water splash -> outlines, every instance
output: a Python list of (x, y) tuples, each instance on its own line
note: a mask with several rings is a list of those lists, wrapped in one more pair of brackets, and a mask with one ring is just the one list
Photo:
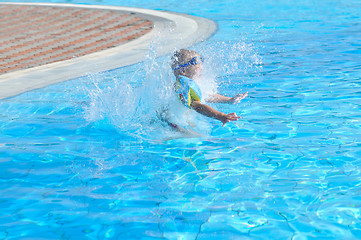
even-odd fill
[(172, 75), (167, 58), (158, 58), (156, 51), (156, 47), (151, 47), (149, 52), (145, 57), (145, 62), (128, 67), (115, 70), (109, 72), (93, 74), (88, 76), (89, 83), (84, 89), (89, 98), (89, 102), (84, 109), (85, 119), (90, 123), (100, 128), (107, 128), (112, 127), (123, 133), (137, 137), (147, 137), (160, 129), (167, 131), (162, 124), (159, 118), (159, 113), (170, 103), (176, 100), (175, 95), (172, 89)]
[[(157, 56), (159, 44), (153, 43), (143, 63), (103, 73), (99, 73), (88, 76), (89, 84), (84, 88), (89, 98), (89, 102), (84, 109), (85, 119), (100, 128), (114, 128), (127, 135), (143, 138), (161, 138), (176, 134), (160, 117), (166, 109), (169, 118), (172, 122), (185, 128), (206, 135), (210, 133), (211, 126), (208, 119), (182, 106), (173, 91), (174, 76), (170, 66), (170, 56), (161, 57)], [(241, 73), (245, 74), (256, 70), (261, 60), (252, 46), (242, 41), (236, 42), (219, 42), (200, 45), (196, 50), (206, 57), (203, 76), (199, 83), (204, 96), (217, 92), (219, 79), (228, 78), (228, 84), (232, 83), (232, 76)]]
[(210, 76), (226, 78), (228, 83), (232, 83), (232, 77), (240, 75), (244, 75), (251, 74), (257, 72), (261, 70), (262, 59), (257, 50), (252, 43), (247, 43), (246, 40), (241, 40), (237, 41), (226, 41), (211, 43), (212, 45), (206, 44), (201, 50), (206, 58), (209, 59), (206, 66)]

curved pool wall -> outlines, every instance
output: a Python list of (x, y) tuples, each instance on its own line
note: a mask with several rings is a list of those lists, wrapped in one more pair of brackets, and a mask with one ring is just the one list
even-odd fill
[[(20, 3), (21, 5), (43, 7), (78, 8), (92, 10), (108, 10), (115, 11), (126, 14), (134, 14), (153, 23), (153, 27), (150, 32), (132, 41), (126, 43), (122, 45), (76, 58), (21, 70), (0, 75), (0, 99), (17, 95), (24, 92), (85, 75), (86, 74), (99, 72), (130, 65), (143, 61), (145, 56), (149, 51), (152, 42), (162, 46), (162, 48), (155, 49), (157, 56), (162, 56), (180, 48), (186, 48), (196, 43), (204, 40), (210, 37), (216, 30), (216, 24), (208, 19), (183, 14), (137, 8), (112, 6), (86, 5), (43, 3)], [(5, 5), (18, 5), (18, 3), (0, 3)], [(79, 20), (74, 17), (74, 21)]]
[[(212, 72), (219, 91), (230, 96), (240, 92), (249, 91), (249, 98), (238, 105), (213, 104), (214, 108), (227, 112), (234, 111), (242, 115), (242, 120), (223, 126), (214, 120), (198, 119), (206, 128), (206, 135), (198, 138), (168, 139), (175, 136), (152, 120), (152, 104), (158, 105), (157, 96), (164, 97), (156, 84), (172, 76), (167, 67), (170, 56), (156, 58), (152, 47), (145, 62), (127, 67), (88, 76), (26, 93), (0, 102), (0, 187), (0, 206), (2, 210), (0, 221), (0, 238), (7, 239), (42, 238), (96, 239), (360, 239), (361, 119), (360, 109), (361, 47), (359, 1), (232, 1), (213, 2), (195, 1), (159, 1), (133, 1), (134, 6), (160, 10), (178, 11), (211, 19), (219, 25), (217, 33), (205, 42), (191, 47), (206, 56), (207, 69)], [(128, 5), (127, 0), (101, 3)]]

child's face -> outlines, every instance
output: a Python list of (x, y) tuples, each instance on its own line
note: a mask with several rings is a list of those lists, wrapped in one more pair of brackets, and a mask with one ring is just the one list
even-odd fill
[[(200, 78), (202, 76), (203, 70), (203, 66), (201, 61), (200, 61), (196, 64), (187, 66), (186, 70), (187, 74), (188, 74), (194, 78)], [(201, 56), (196, 55), (198, 56), (192, 56), (191, 60), (192, 59), (195, 57), (198, 57), (200, 60)]]

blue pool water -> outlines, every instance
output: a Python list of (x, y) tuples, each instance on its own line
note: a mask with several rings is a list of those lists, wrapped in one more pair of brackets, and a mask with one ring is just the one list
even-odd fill
[(156, 110), (166, 101), (173, 101), (169, 88), (171, 76), (168, 56), (156, 58), (151, 47), (145, 63), (101, 73), (97, 73), (0, 101), (0, 239), (298, 239), (361, 239), (361, 37), (361, 2), (357, 0), (243, 1), (163, 1), (152, 1), (53, 1), (58, 2), (132, 6), (186, 13), (208, 18), (217, 22), (219, 28), (216, 34), (205, 42), (192, 47), (205, 56), (209, 82), (218, 86), (218, 91), (230, 96), (247, 90), (250, 97), (237, 105), (212, 104), (219, 110), (241, 114), (242, 120), (222, 127), (219, 122), (193, 114), (200, 137), (190, 138), (178, 135), (156, 120)]

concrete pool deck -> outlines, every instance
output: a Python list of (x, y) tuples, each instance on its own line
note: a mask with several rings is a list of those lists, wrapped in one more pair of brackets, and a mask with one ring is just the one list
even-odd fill
[(35, 89), (89, 74), (117, 68), (143, 61), (146, 55), (151, 49), (159, 56), (169, 54), (176, 49), (189, 47), (210, 37), (216, 30), (217, 26), (213, 21), (199, 17), (176, 13), (136, 8), (111, 6), (61, 4), (22, 3), (0, 3), (0, 99), (14, 96)]

